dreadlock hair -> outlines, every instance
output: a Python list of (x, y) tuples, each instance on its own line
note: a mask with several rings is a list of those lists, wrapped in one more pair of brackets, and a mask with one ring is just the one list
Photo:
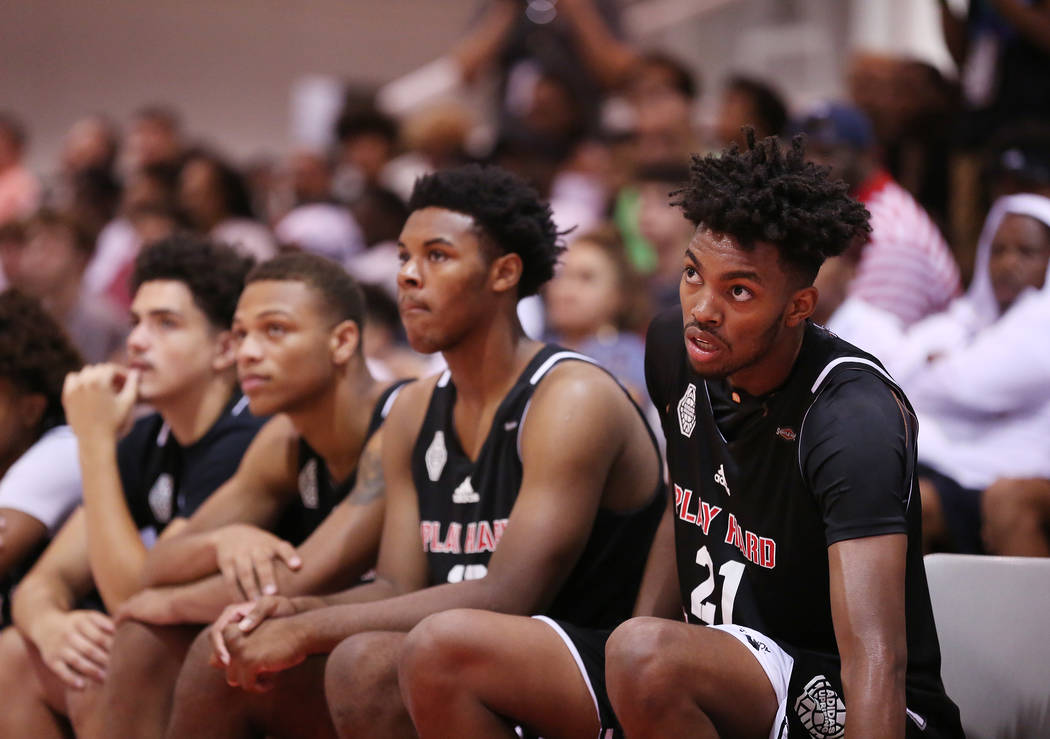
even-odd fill
[(221, 330), (229, 329), (246, 276), (253, 263), (253, 259), (239, 254), (230, 247), (186, 234), (176, 234), (150, 244), (140, 252), (135, 262), (131, 280), (132, 293), (136, 292), (143, 283), (156, 280), (169, 280), (183, 283), (191, 293), (194, 303), (200, 308), (214, 328)]
[(37, 300), (12, 287), (0, 294), (0, 378), (7, 380), (18, 392), (43, 395), (46, 399), (46, 407), (37, 430), (37, 438), (48, 429), (65, 421), (61, 397), (64, 378), (68, 373), (78, 370), (82, 365), (81, 357), (63, 329)]
[(410, 213), (429, 207), (443, 208), (470, 216), (488, 241), (502, 254), (515, 253), (521, 257), (523, 269), (518, 286), (518, 296), (522, 298), (534, 295), (542, 285), (552, 278), (559, 254), (564, 250), (548, 204), (542, 201), (537, 192), (522, 179), (499, 167), (471, 164), (424, 176), (416, 181), (408, 205)]
[(671, 204), (681, 208), (686, 218), (695, 224), (735, 238), (743, 248), (750, 250), (759, 242), (770, 243), (778, 247), (781, 263), (795, 270), (810, 285), (826, 257), (838, 256), (853, 243), (870, 233), (869, 214), (863, 205), (848, 196), (846, 182), (828, 178), (830, 169), (805, 161), (804, 136), (795, 136), (789, 150), (783, 152), (776, 137), (768, 137), (756, 143), (754, 129), (745, 128), (748, 149), (742, 152), (735, 143), (721, 155), (693, 156), (688, 186), (672, 194), (679, 198)]

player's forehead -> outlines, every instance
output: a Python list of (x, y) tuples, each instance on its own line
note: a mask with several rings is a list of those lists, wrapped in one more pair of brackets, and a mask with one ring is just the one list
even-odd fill
[(715, 231), (702, 224), (696, 229), (686, 250), (686, 259), (710, 276), (748, 272), (754, 273), (765, 281), (772, 281), (783, 272), (778, 246), (767, 242), (757, 242), (747, 245), (742, 244), (740, 240), (731, 234)]
[(207, 320), (203, 312), (195, 303), (192, 292), (186, 284), (178, 280), (150, 280), (139, 286), (135, 293), (130, 310), (134, 317), (142, 319), (152, 314), (168, 313), (182, 316), (190, 320)]
[(282, 314), (301, 320), (320, 320), (325, 308), (323, 299), (318, 290), (304, 281), (293, 279), (257, 280), (248, 284), (240, 296), (234, 317), (234, 321), (248, 321), (258, 319), (269, 315)]
[(413, 211), (403, 227), (398, 244), (409, 248), (443, 241), (456, 246), (477, 245), (479, 230), (476, 222), (471, 215), (449, 209), (432, 206)]

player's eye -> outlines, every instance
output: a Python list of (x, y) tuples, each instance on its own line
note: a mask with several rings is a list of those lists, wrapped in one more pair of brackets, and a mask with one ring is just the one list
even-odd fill
[(751, 299), (753, 295), (752, 291), (748, 288), (741, 285), (735, 285), (730, 288), (730, 293), (733, 299), (738, 302), (742, 302)]
[(439, 262), (445, 261), (447, 258), (447, 254), (441, 250), (436, 249), (428, 252), (427, 257), (430, 261)]
[(265, 330), (268, 337), (273, 338), (279, 338), (284, 336), (287, 332), (286, 327), (280, 324), (266, 324)]

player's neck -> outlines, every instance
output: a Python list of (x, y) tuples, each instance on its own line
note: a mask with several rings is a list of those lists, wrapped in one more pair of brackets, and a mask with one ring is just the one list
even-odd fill
[(511, 316), (497, 315), (490, 320), (482, 322), (454, 347), (442, 352), (457, 391), (457, 401), (483, 405), (494, 399), (501, 399), (539, 348), (539, 343), (531, 340), (525, 334), (515, 312)]
[(376, 404), (386, 385), (373, 379), (363, 361), (346, 368), (327, 390), (317, 395), (307, 406), (287, 413), (290, 419), (303, 438), (323, 459), (333, 477), (340, 480), (346, 478), (356, 467)]
[(236, 385), (235, 377), (231, 371), (213, 374), (208, 380), (170, 399), (156, 399), (152, 404), (169, 426), (173, 435), (180, 445), (184, 447), (194, 443), (204, 436), (217, 420), (229, 401)]
[(786, 329), (763, 357), (755, 363), (727, 378), (731, 386), (742, 390), (752, 396), (761, 396), (779, 388), (788, 378), (795, 364), (802, 346), (806, 325), (804, 321), (800, 326)]

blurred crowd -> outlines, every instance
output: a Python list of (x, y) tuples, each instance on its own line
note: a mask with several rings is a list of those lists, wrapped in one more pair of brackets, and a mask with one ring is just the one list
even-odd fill
[[(819, 277), (821, 322), (880, 359), (909, 395), (920, 417), (919, 454), (928, 549), (1050, 556), (1050, 295), (1046, 284), (1050, 243), (1050, 10), (1018, 1), (976, 2), (964, 17), (942, 4), (945, 40), (960, 70), (955, 80), (924, 61), (868, 52), (854, 53), (843, 78), (844, 98), (804, 107), (769, 81), (737, 73), (712, 90), (699, 70), (660, 50), (637, 48), (622, 32), (618, 4), (609, 0), (561, 0), (556, 4), (494, 0), (448, 55), (460, 85), (493, 92), (486, 112), (448, 99), (389, 115), (370, 91), (350, 90), (326, 150), (296, 149), (244, 164), (198, 142), (208, 136), (180, 114), (178, 103), (145, 105), (125, 121), (94, 113), (74, 122), (51, 169), (34, 172), (23, 161), (31, 136), (15, 111), (0, 113), (0, 288), (15, 287), (38, 300), (66, 331), (87, 363), (120, 357), (128, 329), (129, 275), (141, 246), (182, 230), (210, 237), (260, 261), (293, 249), (333, 258), (365, 287), (368, 303), (365, 347), (374, 372), (388, 378), (427, 374), (439, 360), (416, 355), (404, 344), (396, 304), (397, 238), (408, 213), (405, 200), (417, 175), (470, 161), (495, 163), (527, 178), (550, 204), (567, 248), (559, 273), (542, 295), (519, 306), (525, 330), (597, 358), (644, 402), (643, 336), (655, 313), (677, 307), (682, 256), (693, 229), (673, 205), (675, 189), (687, 179), (691, 157), (747, 144), (746, 127), (757, 137), (806, 135), (807, 156), (828, 167), (871, 212), (871, 238), (825, 266)], [(13, 463), (13, 450), (0, 448), (0, 475)], [(13, 397), (20, 389), (7, 378), (0, 391)], [(715, 115), (700, 120), (701, 100)]]

